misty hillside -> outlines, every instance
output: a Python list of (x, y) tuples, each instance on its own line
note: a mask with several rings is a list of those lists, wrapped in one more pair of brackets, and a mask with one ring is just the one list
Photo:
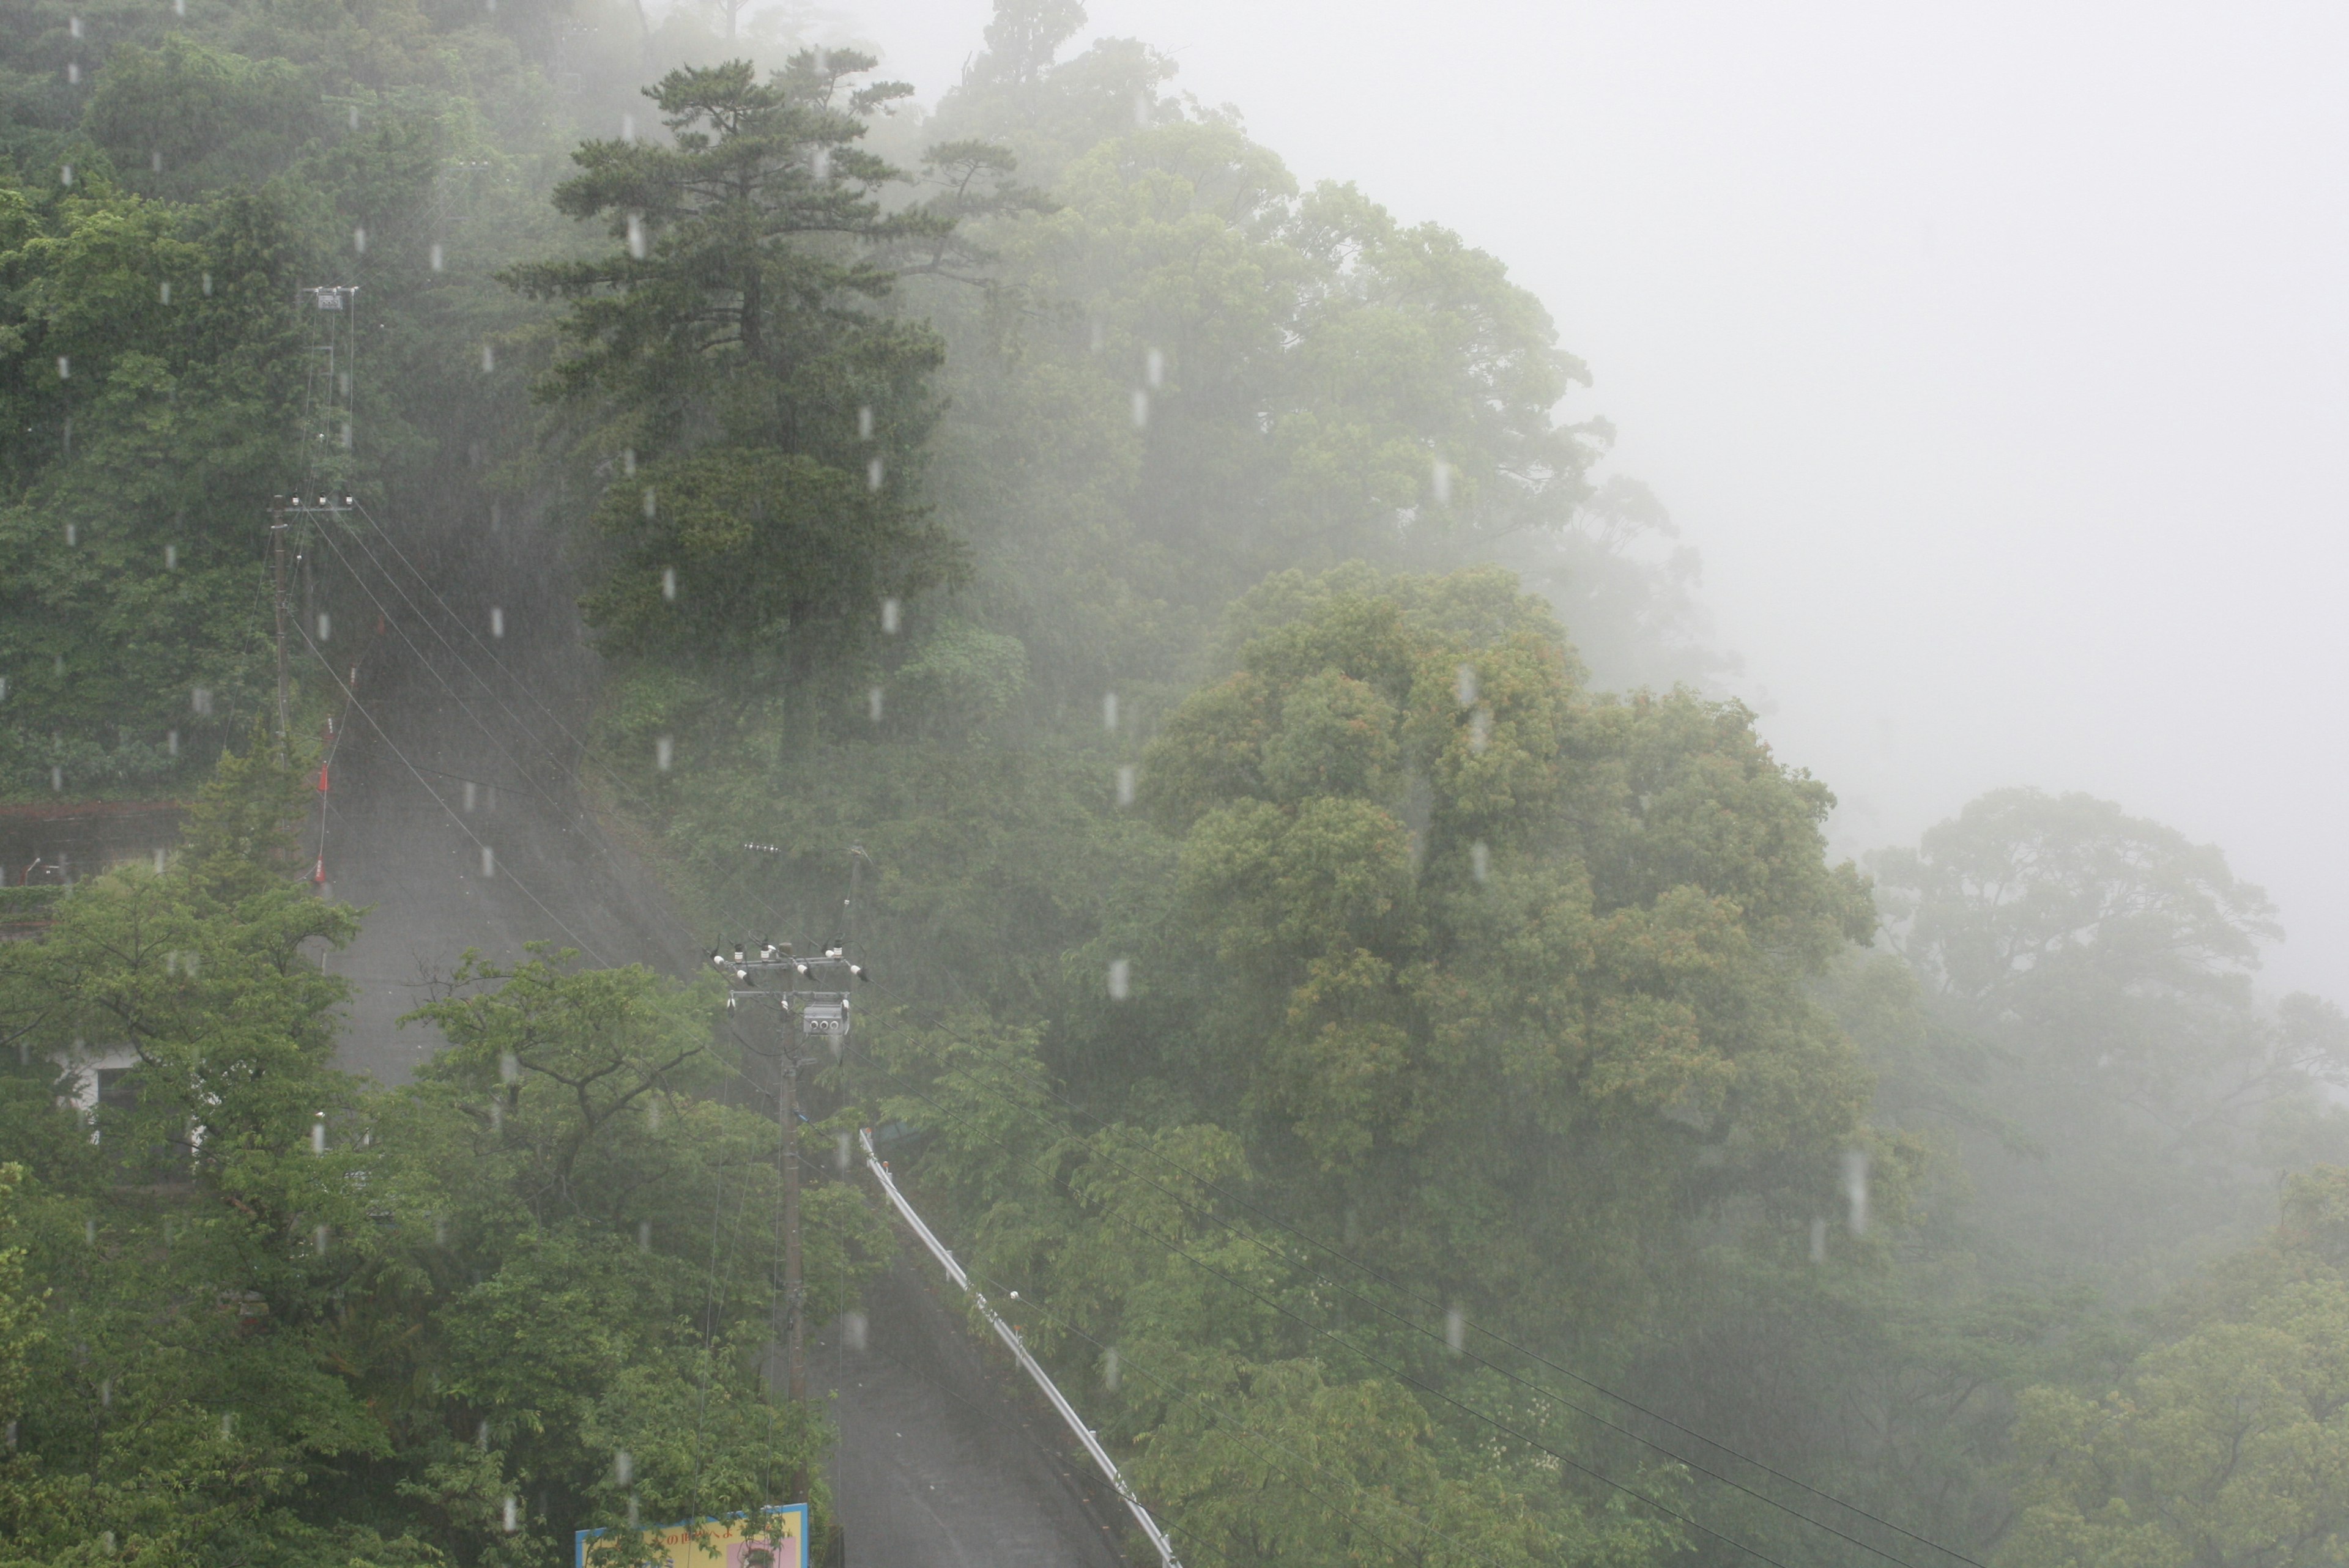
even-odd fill
[[(656, 1527), (807, 1505), (801, 1562), (1990, 1567), (2313, 1568), (2348, 1555), (2349, 1024), (2331, 1000), (2266, 983), (2279, 912), (2215, 847), (2125, 802), (2015, 779), (1908, 842), (1840, 853), (1834, 786), (1764, 738), (1667, 502), (1619, 457), (1602, 383), (1505, 258), (1382, 206), (1375, 181), (1306, 181), (1147, 40), (1092, 36), (1077, 0), (1002, 0), (957, 81), (915, 89), (824, 18), (728, 4), (29, 3), (0, 48), (0, 1564), (633, 1564)], [(1111, 1480), (1002, 1349), (1016, 1336), (1120, 1469)], [(960, 1295), (857, 1153), (864, 1136), (976, 1293)]]

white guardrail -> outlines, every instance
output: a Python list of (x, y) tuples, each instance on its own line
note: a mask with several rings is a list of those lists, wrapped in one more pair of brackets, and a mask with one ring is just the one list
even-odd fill
[(885, 1164), (877, 1156), (869, 1128), (860, 1133), (860, 1140), (869, 1166), (890, 1202), (959, 1287), (972, 1296), (976, 1307), (1050, 1401), (1113, 1487), (1159, 1554), (1163, 1568), (1182, 1568), (1170, 1542), (1127, 1482), (1114, 1462), (1047, 1373), (1028, 1350), (1017, 1331), (989, 1306), (984, 1295), (973, 1290), (966, 1272), (904, 1197)]

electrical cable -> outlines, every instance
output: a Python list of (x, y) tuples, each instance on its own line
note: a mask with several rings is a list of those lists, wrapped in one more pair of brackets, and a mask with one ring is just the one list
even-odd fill
[[(1763, 1551), (1706, 1525), (1684, 1512), (1552, 1448), (1497, 1418), (1383, 1361), (1330, 1330), (1310, 1323), (1286, 1305), (1189, 1253), (1172, 1241), (1122, 1215), (1106, 1216), (1145, 1238), (1372, 1367), (1601, 1484), (1636, 1501), (1659, 1513), (1773, 1568), (1788, 1568)], [(1081, 1205), (1083, 1198), (1068, 1179), (916, 1089), (909, 1092), (916, 1098), (1042, 1174)], [(846, 1047), (885, 1073), (894, 1071), (852, 1042)]]
[[(326, 530), (320, 530), (320, 535), (357, 585), (412, 654), (464, 716), (474, 724), (525, 780), (523, 788), (538, 794), (558, 811), (565, 810), (561, 802), (529, 776), (529, 770), (506, 745), (503, 739), (471, 709), (446, 677), (408, 633), (404, 624), (393, 615), (389, 609), (360, 575)], [(528, 735), (528, 730), (516, 717), (515, 722)], [(515, 718), (511, 708), (506, 708), (509, 718)], [(461, 666), (463, 663), (462, 655), (456, 655)], [(499, 700), (493, 691), (490, 691), (492, 700)], [(444, 646), (448, 645), (445, 637), (441, 639)], [(467, 665), (467, 674), (474, 674)], [(422, 613), (418, 611), (419, 618), (422, 619)], [(481, 683), (487, 691), (486, 683)]]
[[(1984, 1568), (1974, 1559), (1803, 1482), (1608, 1389), (1486, 1327), (1475, 1331), (1495, 1343), (1689, 1438), (1749, 1465), (1762, 1472), (1971, 1568)], [(1559, 1400), (1566, 1408), (1755, 1501), (1903, 1568), (1914, 1568), (1903, 1559), (1721, 1473), (1606, 1417), (1576, 1405), (1557, 1392), (1467, 1350), (1468, 1358), (1531, 1393)], [(1440, 1306), (1377, 1270), (1226, 1190), (1154, 1150), (1149, 1153), (1189, 1181), (1426, 1307)], [(1236, 1228), (1213, 1211), (1163, 1186), (1105, 1153), (1102, 1160), (1274, 1257), (1295, 1263), (1257, 1238)], [(1438, 1331), (1317, 1272), (1316, 1279), (1422, 1336), (1439, 1338)], [(1025, 1070), (1010, 1065), (1009, 1069), (1101, 1129), (1110, 1125)], [(975, 1049), (938, 1021), (933, 1012), (931, 1026), (954, 1042)], [(998, 1093), (981, 1080), (947, 1064), (946, 1070), (956, 1072), (986, 1092)], [(999, 1098), (1033, 1117), (1033, 1110), (999, 1094)]]
[[(480, 635), (463, 617), (459, 616), (421, 572), (400, 549), (389, 532), (363, 505), (354, 500), (351, 509), (375, 531), (387, 548), (454, 624), (459, 626), (484, 657), (521, 691), (524, 693), (578, 753), (585, 755), (585, 745), (562, 720), (558, 713), (508, 668), (494, 650), (481, 639)], [(562, 767), (561, 759), (547, 744), (525, 726), (522, 726), (526, 733)], [(391, 581), (405, 601), (408, 597), (404, 589), (400, 588), (396, 581), (387, 570), (386, 573), (387, 581)], [(456, 655), (456, 650), (451, 644), (450, 652)], [(460, 663), (465, 662), (460, 653)], [(521, 726), (521, 720), (516, 717), (517, 726)], [(488, 683), (484, 680), (483, 685), (486, 690)]]
[[(431, 788), (367, 707), (357, 700), (354, 692), (336, 676), (333, 665), (310, 639), (306, 631), (297, 627), (298, 634), (337, 688), (344, 693), (350, 709), (358, 713), (432, 799), (469, 840), (484, 853), (485, 863), (494, 865), (493, 851)], [(589, 958), (601, 967), (605, 962), (521, 880), (508, 872), (508, 879)]]

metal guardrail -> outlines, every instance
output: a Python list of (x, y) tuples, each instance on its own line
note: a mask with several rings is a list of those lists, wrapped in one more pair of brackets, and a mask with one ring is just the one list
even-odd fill
[(866, 1161), (891, 1203), (950, 1276), (972, 1298), (977, 1308), (1050, 1401), (1122, 1499), (1160, 1556), (1162, 1568), (1182, 1568), (1172, 1545), (1091, 1429), (1024, 1345), (1018, 1332), (989, 1306), (983, 1294), (973, 1290), (966, 1272), (904, 1197), (888, 1169), (876, 1154), (870, 1128), (859, 1133)]

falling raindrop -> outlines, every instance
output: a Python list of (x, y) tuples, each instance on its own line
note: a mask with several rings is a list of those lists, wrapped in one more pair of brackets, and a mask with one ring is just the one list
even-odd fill
[(1470, 850), (1471, 868), (1474, 880), (1480, 884), (1488, 882), (1490, 867), (1490, 853), (1487, 844), (1480, 840), (1473, 842)]
[(202, 686), (191, 688), (191, 700), (192, 711), (199, 717), (209, 717), (212, 711), (212, 694), (210, 688)]
[(163, 875), (166, 870), (167, 852), (164, 849), (159, 848), (154, 851), (154, 871), (157, 875)]
[(651, 1249), (651, 1222), (647, 1221), (640, 1221), (637, 1229), (637, 1242), (640, 1251), (648, 1253)]
[(1133, 804), (1136, 793), (1137, 769), (1133, 764), (1125, 764), (1119, 767), (1116, 771), (1116, 800), (1119, 807), (1128, 807)]
[(627, 253), (632, 259), (641, 261), (647, 258), (648, 249), (646, 227), (641, 214), (632, 212), (627, 215), (626, 224), (626, 239)]
[(647, 521), (655, 519), (657, 509), (656, 492), (654, 487), (647, 486), (644, 488), (642, 500), (643, 513)]
[(628, 1451), (623, 1449), (616, 1452), (614, 1463), (614, 1473), (616, 1483), (623, 1486), (628, 1486), (633, 1480), (633, 1459)]
[(1109, 995), (1112, 1000), (1121, 1001), (1128, 999), (1131, 990), (1131, 961), (1121, 958), (1112, 962), (1108, 968), (1107, 982)]
[(852, 1140), (848, 1132), (843, 1131), (836, 1136), (835, 1157), (836, 1169), (844, 1174), (850, 1170), (853, 1157), (852, 1150)]
[(504, 1499), (502, 1518), (505, 1533), (515, 1533), (520, 1528), (520, 1512), (517, 1500), (510, 1494)]
[(657, 769), (665, 773), (671, 769), (674, 753), (673, 738), (667, 736), (657, 738), (655, 748)]
[(894, 635), (899, 632), (901, 624), (901, 604), (899, 600), (894, 597), (886, 597), (881, 603), (881, 626), (885, 634)]
[(1145, 357), (1145, 381), (1148, 387), (1154, 390), (1160, 388), (1164, 382), (1165, 358), (1162, 350), (1154, 346), (1148, 349)]
[(316, 619), (317, 632), (317, 638), (321, 643), (331, 639), (331, 614), (323, 611), (318, 613)]
[(869, 440), (873, 438), (874, 428), (874, 412), (870, 406), (861, 406), (858, 411), (858, 433), (860, 440)]
[(464, 812), (470, 814), (475, 810), (477, 799), (477, 786), (473, 781), (468, 780), (461, 783), (461, 808)]
[(812, 172), (818, 181), (828, 180), (830, 176), (831, 156), (829, 148), (818, 147), (812, 155), (811, 163)]
[(1459, 706), (1464, 707), (1474, 705), (1477, 699), (1479, 687), (1477, 673), (1474, 666), (1464, 664), (1458, 666), (1455, 672), (1455, 696)]
[(86, 1244), (95, 1245), (97, 1241), (97, 1226), (94, 1219), (88, 1219), (85, 1222)]
[(180, 749), (180, 732), (175, 728), (167, 731), (167, 755), (174, 759), (178, 757)]
[(1106, 1349), (1102, 1364), (1102, 1375), (1104, 1387), (1111, 1392), (1116, 1392), (1122, 1381), (1121, 1356), (1118, 1347), (1111, 1346)]
[(663, 597), (666, 602), (674, 602), (678, 594), (677, 574), (675, 567), (664, 568), (662, 583), (662, 590)]
[(362, 226), (355, 228), (352, 241), (355, 253), (362, 255), (366, 253), (367, 242), (367, 234), (366, 229)]
[(624, 113), (621, 119), (620, 139), (626, 142), (633, 142), (635, 139), (635, 122), (633, 115)]
[(164, 552), (166, 571), (176, 570), (178, 562), (178, 552), (176, 544), (166, 544)]
[(1814, 1264), (1823, 1264), (1826, 1258), (1827, 1222), (1822, 1217), (1816, 1217), (1811, 1221), (1809, 1241), (1809, 1258)]
[(632, 447), (623, 449), (622, 459), (624, 475), (633, 477), (636, 471), (636, 454)]
[(874, 686), (868, 688), (867, 697), (870, 721), (876, 724), (880, 722), (883, 715), (884, 702), (884, 694), (882, 686)]
[(329, 1240), (329, 1227), (322, 1223), (316, 1226), (314, 1232), (314, 1244), (316, 1254), (322, 1257), (327, 1253)]
[(489, 846), (483, 845), (481, 849), (481, 874), (485, 878), (492, 878), (495, 874), (494, 851)]
[(202, 291), (206, 297), (211, 297), (213, 291), (212, 275), (208, 271), (201, 273), (201, 284)]
[(69, 36), (78, 40), (84, 36), (82, 18), (76, 15), (69, 16)]
[(314, 1154), (324, 1154), (326, 1150), (326, 1129), (325, 1125), (323, 1112), (317, 1112), (310, 1130), (310, 1143)]
[(80, 68), (78, 62), (68, 62), (67, 68), (67, 78), (69, 85), (78, 85), (80, 77)]
[(1117, 728), (1119, 714), (1118, 697), (1113, 691), (1104, 695), (1102, 707), (1104, 728), (1112, 732)]
[(1869, 1199), (1869, 1157), (1865, 1150), (1854, 1150), (1846, 1152), (1843, 1158), (1843, 1184), (1847, 1205), (1849, 1228), (1854, 1234), (1864, 1234), (1868, 1227)]
[(69, 162), (61, 166), (60, 172), (61, 182), (64, 187), (70, 188), (74, 183), (74, 168)]
[(159, 303), (168, 305), (171, 303), (172, 287), (169, 281), (164, 281), (159, 284)]
[(1464, 1347), (1465, 1318), (1462, 1310), (1455, 1306), (1448, 1309), (1446, 1314), (1445, 1338), (1447, 1348), (1454, 1355), (1462, 1354)]
[(61, 380), (69, 378), (70, 372), (69, 356), (60, 355), (56, 359), (58, 377)]
[(626, 1517), (628, 1529), (635, 1530), (640, 1528), (639, 1505), (637, 1498), (632, 1494), (627, 1500)]
[(502, 1082), (512, 1085), (519, 1082), (522, 1075), (521, 1064), (517, 1054), (510, 1050), (502, 1053), (500, 1063), (500, 1075)]
[(67, 522), (65, 529), (66, 542), (70, 548), (78, 545), (78, 525), (72, 522)]
[(486, 1450), (489, 1441), (490, 1433), (488, 1421), (484, 1418), (477, 1423), (476, 1446), (478, 1449)]
[(61, 792), (63, 788), (63, 775), (61, 766), (53, 766), (51, 769), (51, 778), (53, 792)]
[(481, 369), (484, 374), (494, 372), (495, 367), (494, 346), (485, 344), (481, 350)]
[(843, 1338), (848, 1348), (860, 1353), (865, 1350), (869, 1341), (869, 1321), (864, 1312), (852, 1310), (843, 1316)]
[(1145, 428), (1148, 420), (1150, 401), (1148, 391), (1137, 388), (1132, 392), (1131, 409), (1132, 422), (1136, 428)]
[(1492, 718), (1489, 709), (1480, 707), (1471, 716), (1468, 736), (1468, 745), (1472, 754), (1480, 755), (1489, 747), (1492, 726)]
[(445, 256), (444, 248), (441, 243), (436, 242), (429, 247), (429, 269), (436, 273), (445, 271)]
[(490, 616), (491, 632), (493, 638), (502, 638), (504, 632), (504, 619), (502, 608), (492, 606)]
[(1432, 478), (1432, 488), (1434, 499), (1441, 505), (1448, 505), (1451, 499), (1452, 468), (1445, 460), (1438, 459), (1433, 462)]
[(1133, 122), (1137, 128), (1147, 128), (1151, 120), (1151, 103), (1147, 95), (1137, 93), (1133, 101)]
[(876, 492), (882, 488), (884, 480), (884, 465), (882, 459), (876, 457), (869, 461), (867, 470), (868, 490)]
[(436, 1214), (433, 1218), (433, 1226), (435, 1244), (439, 1246), (445, 1246), (447, 1243), (447, 1222), (445, 1218)]

